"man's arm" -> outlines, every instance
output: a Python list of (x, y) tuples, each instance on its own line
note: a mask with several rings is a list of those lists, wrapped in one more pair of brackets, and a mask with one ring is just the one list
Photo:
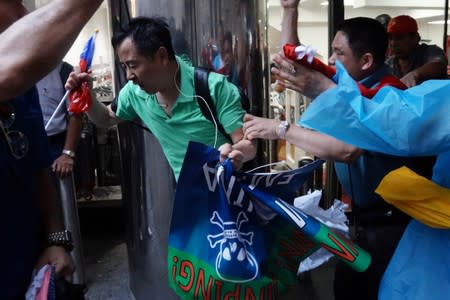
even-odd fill
[[(282, 55), (278, 54), (272, 59), (278, 64), (277, 68), (272, 68), (271, 71), (279, 80), (279, 84), (285, 87), (296, 91), (312, 99), (313, 99), (323, 92), (336, 86), (336, 85), (330, 78), (319, 72), (296, 62), (288, 59)], [(293, 69), (297, 71), (294, 73), (287, 71)]]
[(433, 61), (429, 62), (414, 70), (406, 74), (400, 79), (406, 86), (411, 87), (415, 86), (426, 80), (431, 79), (443, 79), (447, 71), (447, 63), (439, 60), (437, 61)]
[[(72, 114), (69, 118), (64, 146), (63, 149), (71, 151), (75, 153), (79, 142), (82, 128), (82, 116), (78, 114)], [(74, 158), (66, 154), (62, 154), (52, 163), (52, 169), (58, 177), (63, 178), (70, 175), (73, 172)]]
[(104, 0), (55, 0), (36, 10), (17, 21), (0, 35), (0, 63), (3, 69), (9, 71), (0, 73), (0, 101), (8, 100), (24, 92), (55, 67), (59, 63), (74, 41), (84, 25)]
[(336, 88), (328, 90), (317, 97), (314, 101), (302, 115), (301, 124), (305, 126), (332, 136), (342, 141), (370, 151), (400, 156), (421, 156), (434, 155), (450, 151), (450, 124), (448, 117), (450, 113), (450, 106), (442, 99), (447, 99), (450, 86), (450, 80), (438, 80), (428, 81), (407, 90), (401, 90), (391, 87), (384, 87), (382, 93), (378, 93), (370, 100), (363, 96), (351, 77), (346, 72), (338, 70), (338, 84)]
[[(88, 111), (86, 112), (90, 120), (98, 127), (107, 128), (117, 124), (120, 120), (112, 109), (110, 104), (107, 106), (99, 101), (95, 96), (91, 89), (92, 104)], [(78, 88), (84, 82), (90, 82), (91, 78), (88, 73), (84, 73), (72, 72), (69, 77), (65, 85), (66, 90), (73, 90)]]
[(292, 124), (291, 124), (285, 135), (285, 140), (291, 144), (295, 145), (305, 151), (323, 159), (332, 160), (348, 163), (352, 163), (362, 154), (363, 150), (348, 144), (346, 144), (330, 136)]
[(424, 51), (423, 56), (425, 63), (419, 67), (404, 75), (401, 80), (406, 86), (411, 87), (415, 86), (427, 80), (432, 79), (443, 79), (447, 77), (447, 69), (448, 61), (446, 55), (443, 50), (439, 47), (435, 45), (422, 45), (418, 47), (423, 47)]
[(112, 110), (111, 105), (107, 106), (99, 101), (94, 97), (93, 100), (92, 107), (86, 112), (89, 118), (96, 126), (104, 128), (108, 128), (117, 124), (121, 121), (116, 115), (114, 111)]
[(247, 114), (244, 118), (245, 123), (244, 124), (245, 138), (251, 140), (259, 138), (273, 140), (283, 138), (290, 143), (305, 151), (323, 159), (329, 159), (343, 162), (350, 163), (357, 159), (361, 154), (362, 150), (351, 145), (341, 142), (330, 136), (291, 124), (290, 124), (289, 128), (285, 128), (285, 133), (281, 135), (280, 121), (270, 119), (262, 118)]
[[(40, 213), (44, 224), (45, 236), (46, 237), (51, 233), (62, 231), (65, 228), (62, 219), (62, 213), (57, 201), (57, 193), (55, 188), (51, 181), (51, 180), (48, 168), (44, 168), (36, 172), (38, 190), (37, 197)], [(74, 267), (72, 259), (66, 250), (61, 246), (50, 246), (45, 249), (37, 263), (38, 268), (46, 264), (55, 265), (57, 274), (65, 276), (69, 276), (73, 273)]]
[(281, 45), (288, 43), (296, 45), (300, 45), (298, 34), (297, 26), (298, 20), (298, 7), (300, 0), (279, 0), (283, 11), (281, 29)]
[(76, 148), (80, 139), (81, 132), (82, 126), (82, 115), (78, 114), (73, 114), (71, 115), (70, 115), (68, 124), (66, 137), (64, 147), (64, 149), (70, 150), (72, 151), (76, 151)]
[(230, 136), (233, 142), (233, 145), (229, 144), (225, 144), (220, 147), (219, 148), (221, 159), (222, 160), (229, 158), (233, 164), (235, 169), (239, 169), (242, 167), (243, 163), (253, 159), (256, 155), (257, 150), (256, 141), (252, 141), (244, 138), (244, 134), (242, 128), (237, 128)]
[(52, 183), (49, 171), (46, 167), (37, 171), (36, 175), (38, 182), (39, 193), (37, 193), (39, 208), (44, 224), (43, 223), (46, 234), (53, 232), (60, 231), (64, 229), (61, 212), (60, 208), (57, 201), (57, 193), (55, 188)]

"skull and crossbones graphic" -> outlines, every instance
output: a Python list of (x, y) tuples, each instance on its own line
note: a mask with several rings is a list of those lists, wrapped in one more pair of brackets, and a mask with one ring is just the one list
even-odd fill
[(220, 249), (216, 259), (216, 272), (221, 279), (232, 282), (247, 282), (255, 279), (258, 274), (258, 265), (253, 255), (247, 249), (247, 245), (252, 246), (254, 233), (252, 232), (242, 232), (241, 229), (243, 224), (249, 221), (244, 211), (239, 212), (235, 221), (224, 221), (216, 210), (210, 219), (210, 223), (218, 226), (221, 232), (217, 234), (212, 234), (206, 235), (211, 248), (215, 248), (219, 243)]

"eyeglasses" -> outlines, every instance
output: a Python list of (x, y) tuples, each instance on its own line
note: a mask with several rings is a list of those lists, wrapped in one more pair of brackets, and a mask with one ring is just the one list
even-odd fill
[(14, 122), (15, 120), (15, 113), (13, 108), (11, 104), (7, 103), (2, 103), (0, 106), (0, 126), (4, 136), (12, 155), (18, 160), (24, 157), (28, 153), (29, 147), (29, 142), (27, 137), (21, 132), (17, 130), (9, 130)]

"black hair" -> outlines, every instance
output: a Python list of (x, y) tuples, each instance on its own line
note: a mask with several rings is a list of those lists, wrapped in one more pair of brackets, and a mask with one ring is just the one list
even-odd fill
[(355, 56), (359, 57), (368, 52), (373, 54), (375, 65), (380, 65), (384, 63), (388, 44), (388, 37), (385, 29), (380, 22), (374, 19), (365, 17), (357, 17), (345, 20), (338, 26), (337, 30), (344, 33), (348, 40), (349, 46)]
[(166, 48), (169, 58), (173, 60), (175, 59), (175, 55), (170, 32), (169, 27), (164, 18), (160, 17), (138, 17), (130, 20), (129, 24), (119, 32), (114, 35), (112, 39), (112, 44), (115, 50), (127, 38), (131, 38), (135, 45), (139, 53), (147, 57), (152, 58), (156, 52), (160, 47)]
[(386, 30), (387, 28), (387, 26), (390, 20), (392, 19), (390, 15), (386, 14), (381, 14), (375, 17), (375, 19), (382, 24), (382, 25)]

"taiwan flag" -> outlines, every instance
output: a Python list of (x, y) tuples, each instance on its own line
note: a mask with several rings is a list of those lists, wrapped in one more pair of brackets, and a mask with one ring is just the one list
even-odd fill
[[(69, 97), (70, 101), (69, 109), (68, 110), (73, 113), (77, 114), (85, 112), (89, 109), (92, 103), (92, 99), (90, 94), (89, 83), (84, 81), (78, 89), (70, 91)], [(92, 64), (93, 57), (95, 49), (95, 41), (98, 30), (96, 30), (92, 36), (88, 40), (80, 56), (79, 66), (81, 72), (88, 72)]]

